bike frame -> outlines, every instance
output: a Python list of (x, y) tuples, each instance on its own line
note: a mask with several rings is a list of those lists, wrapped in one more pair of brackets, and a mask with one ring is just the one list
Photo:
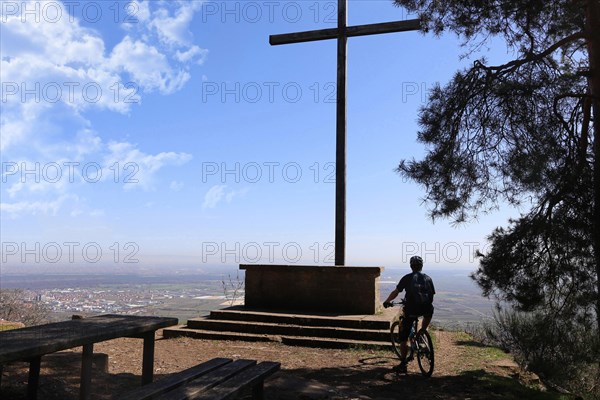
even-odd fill
[[(392, 323), (390, 330), (393, 348), (398, 357), (401, 358), (399, 335), (402, 328), (401, 324), (403, 318), (415, 318), (411, 325), (411, 331), (408, 338), (409, 346), (408, 345), (407, 362), (413, 361), (416, 354), (419, 366), (423, 376), (430, 377), (433, 371), (434, 363), (434, 352), (432, 340), (428, 332), (420, 333), (418, 327), (421, 316), (406, 315), (403, 308), (395, 318)], [(405, 305), (404, 300), (390, 304), (395, 305)]]

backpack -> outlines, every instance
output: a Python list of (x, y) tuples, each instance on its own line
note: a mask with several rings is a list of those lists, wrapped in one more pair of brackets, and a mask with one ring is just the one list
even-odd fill
[(433, 298), (432, 288), (428, 280), (425, 275), (419, 272), (413, 274), (411, 283), (407, 291), (410, 303), (415, 306), (429, 305), (432, 304)]

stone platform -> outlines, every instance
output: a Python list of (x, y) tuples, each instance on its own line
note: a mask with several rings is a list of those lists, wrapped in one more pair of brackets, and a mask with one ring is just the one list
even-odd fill
[(333, 313), (322, 313), (314, 314), (303, 312), (282, 311), (278, 312), (241, 306), (236, 306), (213, 311), (206, 317), (190, 319), (186, 325), (163, 329), (164, 338), (183, 336), (213, 340), (270, 341), (278, 341), (290, 345), (333, 348), (365, 347), (390, 348), (390, 324), (398, 310), (388, 309), (378, 315), (340, 315)]
[(267, 310), (301, 310), (305, 312), (329, 312), (343, 314), (373, 315), (380, 311), (381, 305), (379, 297), (379, 278), (384, 267), (314, 266), (286, 265), (252, 265), (240, 265), (240, 269), (245, 270), (245, 306), (252, 308), (259, 308)]
[(379, 278), (384, 267), (352, 267), (280, 265), (240, 265), (240, 269), (245, 270), (245, 290), (244, 305), (213, 311), (207, 317), (190, 319), (185, 326), (163, 330), (164, 338), (182, 336), (218, 340), (278, 341), (291, 345), (342, 348), (357, 346), (364, 347), (390, 347), (390, 324), (398, 310), (382, 310), (379, 297)]

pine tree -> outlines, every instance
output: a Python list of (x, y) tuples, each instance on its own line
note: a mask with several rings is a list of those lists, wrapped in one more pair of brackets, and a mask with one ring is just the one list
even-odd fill
[(466, 0), (395, 0), (395, 4), (420, 14), (425, 31), (438, 35), (448, 30), (462, 37), (471, 57), (493, 37), (501, 37), (516, 57), (503, 65), (491, 65), (483, 58), (477, 60), (468, 68), (457, 72), (448, 85), (434, 87), (425, 106), (420, 110), (418, 139), (430, 150), (423, 160), (403, 160), (397, 170), (425, 187), (426, 203), (433, 218), (444, 217), (459, 223), (469, 221), (505, 202), (527, 210), (510, 222), (508, 227), (496, 229), (489, 237), (492, 246), (488, 254), (480, 254), (480, 266), (472, 276), (487, 296), (493, 295), (521, 310), (555, 312), (558, 318), (571, 318), (583, 329), (600, 337), (600, 144), (600, 17), (600, 0), (536, 0), (520, 1), (502, 0), (488, 1)]

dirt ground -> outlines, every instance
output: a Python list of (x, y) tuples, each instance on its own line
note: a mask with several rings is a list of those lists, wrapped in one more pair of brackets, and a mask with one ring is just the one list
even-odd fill
[[(166, 339), (159, 338), (156, 342), (155, 357), (155, 379), (179, 371), (215, 357), (241, 358), (282, 362), (282, 369), (266, 381), (265, 399), (435, 399), (554, 398), (536, 396), (545, 394), (531, 387), (540, 386), (533, 376), (521, 372), (510, 357), (473, 341), (465, 334), (443, 331), (434, 331), (436, 357), (435, 369), (432, 378), (424, 378), (420, 375), (416, 361), (410, 363), (408, 375), (398, 375), (390, 369), (399, 362), (392, 351), (360, 349), (338, 350), (287, 346), (277, 342), (259, 343), (231, 341), (217, 341), (186, 338)], [(96, 344), (94, 350), (96, 357), (93, 375), (94, 399), (115, 399), (140, 383), (141, 377), (142, 340), (123, 338)], [(69, 400), (78, 398), (81, 348), (48, 355), (43, 358), (38, 399)], [(17, 363), (5, 366), (2, 376), (2, 399), (24, 399), (27, 377), (27, 364)]]

